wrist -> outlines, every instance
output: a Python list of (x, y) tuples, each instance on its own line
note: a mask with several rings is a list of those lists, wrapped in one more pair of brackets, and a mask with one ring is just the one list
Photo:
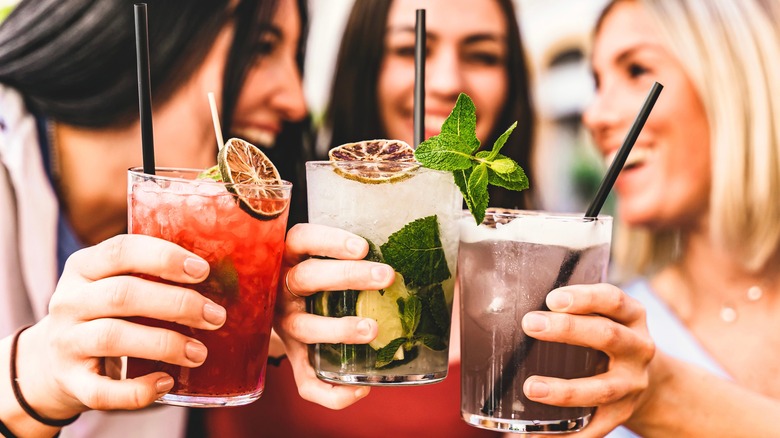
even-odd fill
[(47, 370), (57, 365), (48, 360), (48, 356), (40, 357), (40, 352), (46, 352), (46, 348), (40, 348), (43, 343), (37, 340), (36, 336), (40, 331), (40, 325), (19, 330), (11, 340), (10, 355), (8, 359), (8, 380), (17, 403), (28, 416), (43, 425), (58, 428), (63, 427), (75, 421), (81, 411), (67, 401), (67, 397), (61, 397), (56, 384), (51, 384), (52, 379)]
[(676, 395), (674, 368), (673, 359), (660, 351), (656, 352), (648, 367), (648, 386), (639, 398), (633, 413), (625, 425), (635, 432), (655, 430), (659, 423), (663, 423), (663, 418), (669, 411), (669, 406), (673, 405)]
[(12, 335), (0, 340), (0, 419), (10, 433), (19, 437), (36, 436), (46, 436), (51, 437), (59, 431), (59, 428), (46, 426), (39, 423), (25, 413), (14, 397), (13, 390), (10, 379), (10, 363)]

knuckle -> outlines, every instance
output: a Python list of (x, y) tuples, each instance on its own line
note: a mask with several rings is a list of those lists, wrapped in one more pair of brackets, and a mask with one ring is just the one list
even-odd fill
[(575, 393), (574, 389), (567, 385), (563, 385), (558, 388), (558, 397), (559, 401), (567, 405), (571, 404), (572, 401), (575, 397)]
[(616, 400), (618, 395), (618, 391), (616, 387), (612, 384), (602, 379), (599, 383), (599, 387), (597, 391), (595, 400), (599, 406)]
[(99, 387), (94, 387), (90, 390), (88, 390), (84, 396), (83, 402), (88, 408), (95, 410), (104, 410), (110, 408), (108, 404), (109, 397), (107, 393)]
[(127, 235), (117, 235), (98, 244), (99, 250), (103, 253), (103, 257), (111, 263), (114, 264), (118, 264), (125, 258), (126, 243)]
[(602, 346), (606, 349), (609, 350), (616, 346), (616, 345), (620, 343), (620, 330), (617, 324), (612, 323), (608, 323), (603, 325), (601, 329)]
[(641, 355), (644, 359), (643, 362), (645, 365), (651, 362), (655, 355), (656, 351), (656, 346), (652, 339), (648, 336), (642, 337)]
[(353, 262), (343, 262), (342, 272), (343, 278), (348, 281), (356, 280), (360, 276), (357, 268), (357, 264)]
[(189, 291), (178, 291), (174, 294), (173, 299), (172, 308), (177, 309), (175, 314), (179, 316), (184, 315), (188, 315), (188, 311), (192, 306), (193, 308), (196, 301), (193, 294), (197, 292)]
[(619, 313), (626, 308), (627, 304), (627, 297), (625, 293), (619, 289), (615, 288), (610, 288), (611, 292), (611, 296), (610, 301), (613, 312)]
[(109, 305), (114, 309), (121, 309), (125, 307), (129, 300), (130, 288), (129, 279), (125, 278), (114, 278), (108, 282), (109, 286), (108, 297)]
[(119, 339), (121, 335), (119, 327), (115, 321), (110, 319), (106, 319), (99, 321), (95, 338), (95, 346), (100, 352), (104, 352), (110, 349)]
[(286, 331), (292, 336), (300, 341), (305, 342), (308, 340), (306, 335), (307, 331), (303, 320), (297, 315), (295, 315), (290, 317), (287, 321), (286, 326)]
[[(171, 350), (172, 346), (175, 342), (173, 339), (174, 333), (168, 330), (165, 330), (160, 333), (156, 335), (154, 340), (153, 347), (158, 352), (162, 355), (166, 357), (170, 356), (173, 352)], [(182, 346), (182, 353), (184, 349)]]

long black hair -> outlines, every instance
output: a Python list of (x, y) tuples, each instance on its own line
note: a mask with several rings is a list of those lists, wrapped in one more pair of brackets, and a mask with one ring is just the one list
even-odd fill
[[(377, 87), (381, 63), (384, 56), (384, 40), (391, 0), (355, 0), (345, 29), (336, 64), (330, 100), (325, 112), (324, 127), (330, 134), (330, 144), (334, 145), (374, 138), (385, 138), (386, 134), (380, 119)], [(518, 126), (501, 152), (514, 159), (523, 167), (532, 183), (531, 154), (534, 132), (534, 116), (531, 103), (528, 69), (515, 10), (511, 0), (496, 0), (506, 21), (507, 31), (507, 80), (509, 87), (506, 102), (488, 139), (481, 139), (486, 147), (490, 147), (500, 134), (514, 122), (518, 120)], [(532, 200), (532, 192), (528, 190), (520, 194), (497, 187), (490, 187), (490, 206), (528, 209)]]
[[(135, 59), (135, 43), (132, 2), (117, 0), (23, 0), (0, 26), (0, 81), (20, 91), (33, 111), (63, 123), (89, 128), (99, 128), (128, 124), (136, 120), (138, 110)], [(151, 80), (155, 105), (163, 104), (180, 85), (184, 84), (202, 62), (221, 28), (230, 20), (234, 21), (235, 31), (226, 66), (223, 87), (222, 121), (225, 127), (231, 126), (235, 105), (247, 73), (257, 56), (256, 45), (260, 34), (270, 25), (278, 0), (242, 0), (233, 8), (229, 0), (146, 0), (148, 7)]]
[[(30, 110), (41, 116), (75, 126), (96, 129), (129, 125), (138, 119), (138, 111), (133, 2), (118, 0), (23, 0), (0, 26), (0, 82), (10, 86), (22, 93)], [(247, 74), (258, 56), (262, 56), (257, 47), (260, 36), (271, 24), (279, 0), (241, 0), (233, 8), (231, 0), (146, 0), (148, 9), (151, 80), (154, 106), (161, 106), (200, 66), (222, 27), (232, 19), (235, 33), (227, 57), (223, 80), (221, 118), (224, 138), (229, 138), (236, 105)], [(300, 122), (285, 125), (275, 148), (266, 151), (278, 167), (283, 178), (299, 183), (301, 162), (306, 158)], [(308, 17), (306, 0), (297, 0), (302, 29), (298, 50), (298, 67), (302, 70)], [(305, 211), (305, 203), (292, 209), (291, 221), (300, 220)]]

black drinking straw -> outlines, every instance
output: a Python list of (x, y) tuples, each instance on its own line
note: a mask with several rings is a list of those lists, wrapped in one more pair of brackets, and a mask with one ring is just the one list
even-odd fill
[(152, 105), (149, 57), (147, 4), (143, 3), (135, 3), (134, 8), (137, 64), (139, 106), (144, 173), (154, 175), (155, 170), (153, 132), (151, 111)]
[(425, 9), (416, 9), (415, 39), (415, 77), (413, 118), (414, 117), (414, 145), (415, 149), (424, 139), (425, 95), (425, 69), (426, 47), (426, 13)]
[[(612, 187), (643, 127), (663, 87), (660, 83), (655, 81), (641, 109), (603, 179), (597, 192), (583, 217), (596, 219)], [(521, 331), (521, 340), (513, 350), (509, 363), (504, 366), (501, 376), (494, 381), (492, 391), (485, 400), (481, 412), (488, 416), (492, 416), (498, 403), (505, 395), (509, 388), (514, 386), (514, 380), (517, 370), (526, 357), (537, 340)], [(581, 250), (567, 252), (551, 291), (567, 284), (581, 256)], [(550, 310), (543, 301), (539, 310), (544, 311)]]

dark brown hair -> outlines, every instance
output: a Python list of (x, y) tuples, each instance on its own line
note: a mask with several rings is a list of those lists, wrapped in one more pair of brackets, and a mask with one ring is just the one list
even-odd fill
[[(337, 59), (330, 101), (325, 114), (325, 129), (330, 132), (330, 144), (335, 145), (372, 138), (386, 138), (380, 119), (377, 87), (380, 67), (384, 54), (384, 39), (388, 15), (392, 0), (356, 0), (348, 20)], [(529, 75), (515, 10), (511, 0), (496, 0), (506, 20), (508, 52), (506, 68), (509, 87), (505, 105), (489, 137), (481, 141), (489, 148), (503, 131), (517, 120), (518, 126), (502, 151), (520, 164), (531, 179), (531, 149), (534, 132), (534, 119), (529, 92)], [(530, 191), (519, 193), (496, 187), (490, 187), (490, 206), (527, 209), (532, 198)]]

